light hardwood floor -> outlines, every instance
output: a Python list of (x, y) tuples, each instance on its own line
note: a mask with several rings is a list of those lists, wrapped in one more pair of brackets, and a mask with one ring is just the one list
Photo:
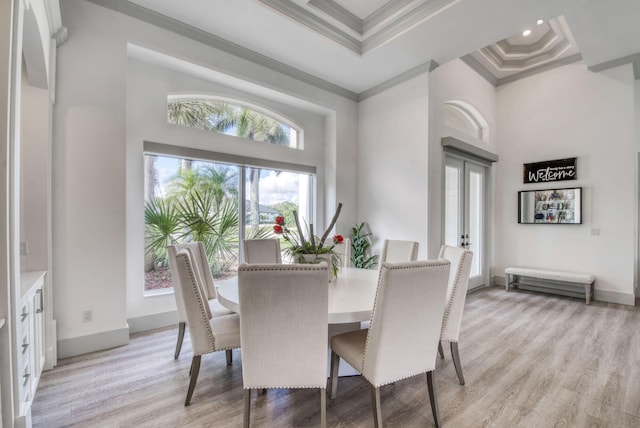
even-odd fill
[[(442, 422), (447, 427), (640, 427), (640, 312), (637, 308), (596, 302), (588, 306), (581, 300), (520, 291), (506, 293), (503, 288), (491, 287), (468, 295), (460, 341), (460, 354), (467, 385), (459, 386), (447, 346), (444, 360), (439, 359), (435, 377)], [(234, 365), (226, 367), (224, 351), (203, 357), (201, 370), (191, 406), (183, 407), (191, 358), (189, 341), (185, 341), (180, 359), (174, 361), (173, 356), (177, 327), (133, 335), (128, 346), (62, 360), (56, 368), (43, 375), (33, 406), (34, 427), (238, 427), (242, 425), (242, 392), (241, 351), (234, 351)], [(319, 396), (317, 390), (270, 390), (267, 394), (252, 398), (252, 427), (290, 427), (319, 426)], [(418, 376), (381, 388), (384, 427), (433, 427), (425, 377)], [(328, 427), (371, 427), (373, 423), (368, 384), (359, 377), (340, 378), (336, 400), (328, 400)], [(402, 365), (402, 352), (398, 349), (398, 363)]]

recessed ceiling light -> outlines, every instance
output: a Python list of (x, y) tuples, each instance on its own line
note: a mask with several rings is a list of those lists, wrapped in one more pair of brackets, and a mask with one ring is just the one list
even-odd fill
[(526, 29), (522, 34), (522, 36), (526, 37), (530, 35), (531, 34), (531, 30), (530, 29)]
[(544, 23), (544, 20), (540, 19), (538, 20), (537, 21), (537, 25), (540, 25)]

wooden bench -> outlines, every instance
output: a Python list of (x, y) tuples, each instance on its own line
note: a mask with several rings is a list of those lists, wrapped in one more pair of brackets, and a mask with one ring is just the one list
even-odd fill
[(556, 271), (532, 268), (509, 267), (505, 269), (505, 287), (507, 292), (511, 287), (535, 291), (540, 291), (574, 297), (585, 297), (586, 304), (590, 304), (593, 295), (595, 275), (571, 272)]

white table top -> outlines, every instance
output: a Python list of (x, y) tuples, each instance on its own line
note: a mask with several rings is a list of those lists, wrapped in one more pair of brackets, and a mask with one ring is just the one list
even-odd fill
[[(338, 274), (338, 278), (328, 283), (329, 291), (328, 296), (329, 300), (328, 305), (329, 309), (328, 320), (329, 324), (336, 324), (368, 321), (372, 312), (378, 281), (379, 271), (353, 268), (342, 268)], [(237, 276), (217, 283), (218, 301), (228, 309), (235, 312), (239, 312), (239, 305)]]

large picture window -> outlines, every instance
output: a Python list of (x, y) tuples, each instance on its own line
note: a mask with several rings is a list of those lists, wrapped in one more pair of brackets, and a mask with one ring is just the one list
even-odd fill
[(240, 261), (240, 238), (260, 238), (273, 237), (273, 226), (277, 215), (285, 215), (289, 218), (293, 210), (298, 211), (303, 219), (312, 220), (312, 195), (314, 174), (266, 167), (199, 159), (194, 157), (146, 153), (144, 157), (145, 167), (145, 280), (144, 289), (147, 294), (172, 287), (166, 249), (167, 245), (183, 242), (203, 241), (213, 275), (217, 278), (224, 278), (235, 275)]

